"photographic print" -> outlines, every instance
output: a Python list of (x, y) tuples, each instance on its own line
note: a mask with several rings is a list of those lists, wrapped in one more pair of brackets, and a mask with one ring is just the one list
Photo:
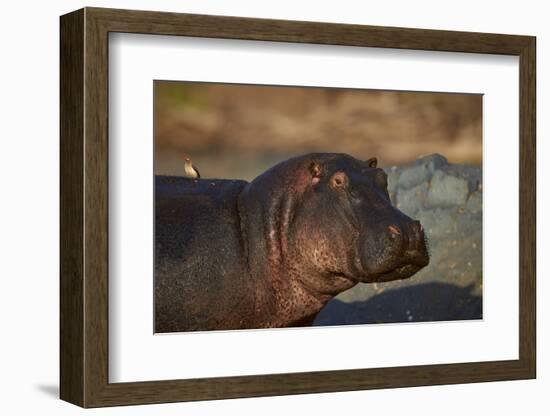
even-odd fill
[[(536, 378), (536, 37), (530, 36), (159, 12), (86, 7), (60, 17), (60, 281), (59, 398), (84, 408), (530, 379)], [(359, 345), (363, 354), (332, 354), (343, 345)]]
[(155, 333), (464, 320), (482, 319), (482, 94), (466, 94), (168, 81), (154, 81), (155, 116), (155, 259), (154, 282)]

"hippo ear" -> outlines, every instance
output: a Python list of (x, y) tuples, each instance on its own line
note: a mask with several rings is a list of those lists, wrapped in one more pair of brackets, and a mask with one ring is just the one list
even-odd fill
[(377, 159), (378, 158), (374, 157), (365, 161), (365, 162), (369, 167), (370, 168), (376, 168), (377, 166)]
[(309, 168), (309, 172), (311, 173), (312, 178), (312, 182), (314, 185), (318, 183), (322, 174), (322, 170), (321, 165), (315, 162), (311, 162), (308, 168)]
[(311, 162), (309, 166), (309, 170), (313, 177), (317, 177), (321, 176), (321, 171), (322, 171), (321, 167), (318, 163), (314, 162)]

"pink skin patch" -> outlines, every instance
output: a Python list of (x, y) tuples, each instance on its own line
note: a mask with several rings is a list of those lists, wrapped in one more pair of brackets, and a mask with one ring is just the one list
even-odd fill
[(309, 171), (311, 179), (311, 185), (315, 186), (315, 185), (319, 183), (322, 173), (322, 169), (320, 165), (314, 162), (312, 162), (309, 167)]
[(321, 167), (313, 162), (308, 169), (301, 169), (296, 172), (294, 176), (294, 181), (290, 186), (292, 191), (299, 194), (305, 191), (308, 186), (313, 186), (317, 185), (320, 181), (321, 175)]
[(401, 233), (400, 229), (397, 226), (393, 225), (389, 225), (388, 228), (391, 234), (396, 235), (400, 235)]

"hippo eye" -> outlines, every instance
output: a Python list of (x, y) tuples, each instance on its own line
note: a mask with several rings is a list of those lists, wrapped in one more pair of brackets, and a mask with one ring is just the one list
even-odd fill
[(346, 174), (343, 172), (336, 172), (331, 178), (330, 182), (333, 187), (337, 188), (344, 187), (347, 183), (348, 179)]

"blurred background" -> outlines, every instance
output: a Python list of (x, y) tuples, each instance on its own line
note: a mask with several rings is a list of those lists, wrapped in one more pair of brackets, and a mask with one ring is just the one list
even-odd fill
[(450, 162), (480, 164), (482, 152), (482, 95), (472, 94), (424, 93), (324, 88), (314, 88), (155, 81), (156, 141), (156, 174), (182, 175), (183, 155), (191, 158), (203, 177), (211, 178), (252, 179), (272, 165), (291, 156), (317, 151), (346, 153), (363, 160), (375, 155), (384, 166), (409, 162), (421, 155), (436, 153), (444, 154)]
[(314, 325), (332, 325), (482, 319), (482, 95), (437, 93), (196, 83), (156, 81), (155, 86), (156, 174), (183, 176), (183, 157), (190, 157), (203, 178), (238, 179), (251, 180), (271, 166), (292, 156), (312, 152), (342, 152), (363, 160), (375, 155), (388, 174), (389, 193), (394, 205), (409, 216), (422, 222), (430, 247), (430, 264), (410, 279), (376, 284), (360, 284), (331, 300), (316, 318)]

